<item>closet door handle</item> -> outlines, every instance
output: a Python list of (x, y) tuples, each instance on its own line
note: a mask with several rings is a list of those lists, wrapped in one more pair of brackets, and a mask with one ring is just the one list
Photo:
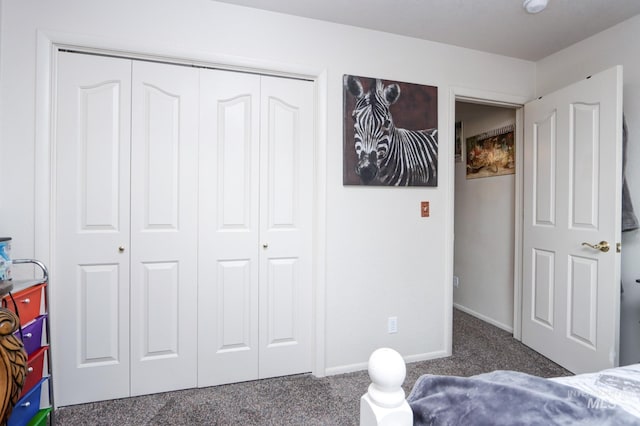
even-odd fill
[(121, 253), (123, 253), (125, 251), (125, 247), (121, 245), (121, 246), (118, 247), (118, 251)]
[(269, 248), (268, 247), (268, 243), (263, 243), (262, 247), (265, 249)]

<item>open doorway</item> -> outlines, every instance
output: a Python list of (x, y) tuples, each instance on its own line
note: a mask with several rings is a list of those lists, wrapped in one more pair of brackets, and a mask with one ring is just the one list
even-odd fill
[[(452, 168), (451, 200), (455, 205), (452, 275), (459, 277), (458, 287), (453, 290), (453, 305), (507, 330), (529, 347), (575, 373), (590, 372), (618, 365), (620, 304), (620, 250), (608, 250), (620, 241), (620, 190), (622, 131), (622, 69), (613, 67), (531, 101), (480, 101), (493, 98), (491, 93), (462, 94), (457, 90), (452, 93), (456, 100), (508, 108), (515, 113), (516, 166), (513, 181), (513, 210), (490, 211), (504, 201), (507, 191), (479, 186), (480, 179), (466, 179), (466, 165), (459, 164)], [(452, 106), (454, 120), (464, 121), (464, 138), (477, 131), (469, 129), (470, 118), (464, 118), (464, 104), (456, 102)], [(475, 198), (464, 199), (465, 191), (464, 184)], [(503, 237), (499, 232), (500, 228), (514, 234)], [(507, 310), (510, 306), (513, 310), (512, 322)], [(500, 250), (502, 245), (511, 245), (510, 249)], [(505, 272), (513, 266), (513, 275)], [(511, 293), (514, 303), (508, 303)]]
[(512, 162), (499, 171), (489, 165), (468, 163), (467, 140), (473, 137), (476, 144), (485, 137), (486, 145), (502, 144), (498, 149), (503, 153), (507, 148), (507, 138), (501, 137), (513, 129), (511, 149), (515, 148), (516, 135), (517, 105), (491, 105), (457, 100), (455, 106), (455, 121), (460, 129), (462, 152), (455, 164), (454, 272), (453, 306), (459, 309), (510, 332), (514, 333), (514, 261), (517, 251), (515, 246), (516, 236), (516, 192), (515, 155), (512, 156)]

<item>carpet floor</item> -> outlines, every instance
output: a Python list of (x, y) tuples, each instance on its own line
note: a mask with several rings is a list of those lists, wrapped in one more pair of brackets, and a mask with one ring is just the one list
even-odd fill
[[(171, 425), (359, 425), (359, 399), (366, 391), (370, 381), (366, 370), (353, 373), (317, 378), (307, 374), (165, 393), (64, 407), (56, 411), (56, 425), (116, 425), (120, 426)], [(511, 334), (460, 311), (454, 310), (453, 356), (407, 364), (407, 375), (404, 385), (407, 395), (420, 375), (431, 374), (468, 376), (500, 369), (514, 370), (544, 377), (571, 375), (566, 370), (513, 339)]]

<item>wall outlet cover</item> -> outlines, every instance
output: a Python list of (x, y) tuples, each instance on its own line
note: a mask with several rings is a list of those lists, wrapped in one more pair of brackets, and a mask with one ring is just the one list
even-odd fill
[(392, 334), (393, 333), (397, 333), (398, 331), (398, 321), (397, 317), (393, 316), (388, 318), (388, 333)]

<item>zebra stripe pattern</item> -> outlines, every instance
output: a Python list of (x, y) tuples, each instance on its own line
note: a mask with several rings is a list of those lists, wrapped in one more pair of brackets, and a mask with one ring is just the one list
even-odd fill
[(352, 114), (354, 121), (354, 141), (357, 158), (356, 172), (363, 183), (367, 184), (379, 182), (384, 185), (399, 186), (421, 185), (425, 186), (437, 186), (437, 169), (438, 129), (418, 130), (410, 130), (395, 127), (389, 107), (397, 101), (400, 95), (400, 87), (396, 84), (384, 86), (381, 80), (376, 80), (374, 85), (366, 94), (359, 78), (345, 75), (345, 88), (357, 99)]

